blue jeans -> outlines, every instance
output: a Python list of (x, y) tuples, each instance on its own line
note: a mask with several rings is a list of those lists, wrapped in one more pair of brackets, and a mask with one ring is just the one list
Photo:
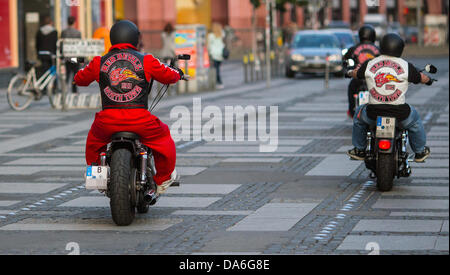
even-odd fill
[[(414, 107), (410, 105), (411, 112), (408, 118), (400, 122), (401, 128), (408, 130), (408, 133), (410, 145), (414, 153), (420, 153), (424, 151), (426, 142), (426, 137), (424, 127), (422, 123), (421, 119), (418, 113)], [(357, 149), (361, 150), (365, 150), (367, 144), (367, 140), (366, 136), (369, 126), (376, 126), (376, 121), (370, 119), (367, 114), (367, 105), (362, 105), (355, 111), (355, 115), (353, 121), (352, 143)]]

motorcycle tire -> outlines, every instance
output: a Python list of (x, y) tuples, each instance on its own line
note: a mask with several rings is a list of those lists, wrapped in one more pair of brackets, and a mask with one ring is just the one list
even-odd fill
[(110, 166), (111, 170), (110, 179), (110, 186), (109, 186), (111, 198), (110, 203), (111, 212), (113, 220), (118, 226), (126, 226), (131, 224), (135, 217), (135, 205), (133, 205), (131, 192), (137, 192), (131, 189), (132, 161), (132, 153), (126, 149), (119, 149), (114, 151), (111, 158)]
[(395, 175), (395, 166), (396, 168), (394, 156), (393, 154), (379, 154), (377, 162), (377, 174), (377, 187), (379, 191), (386, 192), (391, 190), (393, 186), (393, 183)]
[(148, 213), (149, 209), (149, 204), (145, 202), (143, 198), (144, 194), (141, 192), (140, 191), (138, 195), (138, 200), (137, 205), (136, 207), (139, 214), (144, 214)]

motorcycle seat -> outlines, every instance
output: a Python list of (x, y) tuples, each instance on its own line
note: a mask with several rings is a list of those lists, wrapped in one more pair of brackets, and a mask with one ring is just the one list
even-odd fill
[(130, 132), (117, 132), (119, 133), (115, 133), (112, 137), (111, 136), (112, 140), (119, 139), (124, 139), (135, 140), (139, 140), (140, 138), (140, 136), (134, 133)]

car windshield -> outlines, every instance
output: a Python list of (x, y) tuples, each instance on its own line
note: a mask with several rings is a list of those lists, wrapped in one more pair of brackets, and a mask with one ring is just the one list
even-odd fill
[(354, 40), (352, 34), (346, 33), (335, 33), (335, 34), (341, 43), (345, 45), (354, 44)]
[(297, 48), (339, 48), (339, 44), (338, 39), (331, 35), (317, 34), (300, 34), (295, 37), (294, 43), (294, 47)]

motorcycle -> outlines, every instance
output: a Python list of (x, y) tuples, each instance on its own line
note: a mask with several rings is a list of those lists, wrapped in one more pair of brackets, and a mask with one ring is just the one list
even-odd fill
[[(353, 99), (355, 103), (354, 106), (355, 106), (353, 110), (354, 111), (360, 106), (369, 102), (369, 97), (370, 95), (366, 85), (365, 81), (360, 81), (362, 82), (358, 85), (357, 92), (358, 93), (353, 94)], [(355, 63), (353, 59), (348, 59), (343, 62), (345, 70), (348, 71), (354, 69), (355, 69)], [(347, 78), (349, 76), (343, 75)]]
[[(112, 218), (115, 223), (120, 226), (128, 226), (134, 221), (136, 209), (139, 214), (148, 213), (150, 206), (155, 205), (159, 198), (157, 191), (157, 186), (153, 179), (157, 172), (155, 166), (152, 150), (140, 142), (140, 138), (137, 134), (129, 132), (120, 132), (115, 134), (111, 137), (111, 141), (107, 146), (107, 151), (100, 154), (100, 164), (96, 165), (88, 166), (86, 176), (86, 189), (93, 190), (98, 190), (106, 195), (110, 200), (110, 206)], [(151, 112), (167, 91), (169, 85), (162, 86), (150, 107)], [(169, 66), (172, 66), (176, 60), (190, 60), (190, 55), (180, 55), (170, 61)], [(151, 91), (153, 84), (153, 79), (149, 86), (149, 91)], [(179, 182), (175, 182), (171, 186), (179, 186)], [(182, 80), (189, 80), (186, 74)]]
[[(408, 142), (408, 131), (400, 127), (397, 123), (397, 118), (391, 117), (377, 116), (376, 126), (370, 127), (367, 133), (367, 144), (365, 162), (365, 167), (371, 171), (370, 178), (376, 178), (378, 190), (384, 192), (392, 190), (394, 178), (409, 177), (412, 171), (409, 162), (413, 159), (409, 159), (410, 155), (407, 150)], [(421, 72), (425, 71), (433, 74), (437, 72), (436, 66), (431, 65), (427, 65)], [(437, 81), (435, 78), (431, 80)]]

